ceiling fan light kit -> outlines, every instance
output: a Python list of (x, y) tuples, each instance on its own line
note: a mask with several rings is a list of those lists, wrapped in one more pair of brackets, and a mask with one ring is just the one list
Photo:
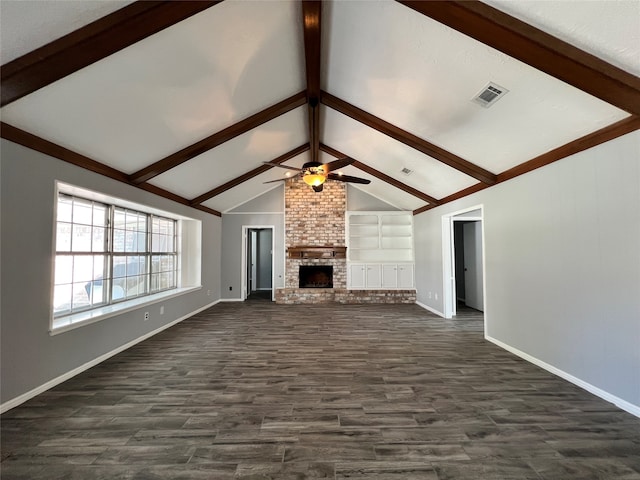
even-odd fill
[(303, 165), (303, 181), (308, 185), (313, 187), (317, 187), (321, 185), (326, 181), (327, 177), (327, 173), (324, 165), (316, 162), (310, 162)]
[[(371, 180), (345, 175), (340, 172), (336, 174), (330, 173), (331, 172), (349, 165), (355, 162), (355, 160), (347, 157), (324, 164), (317, 162), (307, 162), (301, 168), (291, 167), (286, 165), (282, 165), (278, 163), (264, 162), (266, 164), (277, 167), (298, 171), (297, 176), (301, 176), (303, 181), (308, 185), (312, 187), (315, 192), (321, 192), (323, 189), (323, 185), (327, 179), (353, 183), (369, 184)], [(287, 180), (296, 176), (282, 179), (269, 181), (263, 183), (269, 183)]]

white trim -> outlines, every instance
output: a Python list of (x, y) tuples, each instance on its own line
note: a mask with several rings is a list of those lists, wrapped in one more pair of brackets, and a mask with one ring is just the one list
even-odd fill
[[(443, 263), (443, 292), (442, 292), (444, 315), (445, 318), (451, 318), (456, 314), (455, 273), (454, 221), (479, 221), (481, 226), (482, 248), (483, 301), (484, 315), (484, 329), (487, 330), (487, 312), (486, 301), (487, 297), (486, 292), (487, 288), (486, 281), (486, 265), (484, 223), (484, 205), (480, 204), (442, 215), (442, 241)], [(454, 218), (474, 210), (480, 210), (480, 216), (475, 216)]]
[(217, 304), (221, 300), (217, 300), (162, 326), (110, 351), (43, 384), (0, 405), (0, 414), (4, 413), (9, 410), (52, 388), (93, 367), (115, 355), (122, 352), (168, 328), (173, 326), (192, 316)]
[(144, 210), (141, 212), (165, 217), (176, 220), (181, 220), (200, 221), (198, 219), (162, 209), (138, 202), (131, 201), (123, 198), (82, 187), (75, 186), (64, 181), (56, 180), (56, 184), (55, 188), (56, 200), (59, 192), (69, 195), (84, 197), (86, 199), (114, 205), (119, 207), (137, 210)]
[(220, 299), (219, 302), (242, 302), (245, 300), (241, 298), (222, 298), (224, 299)]
[(247, 298), (249, 294), (247, 286), (248, 280), (246, 275), (247, 267), (247, 253), (248, 239), (247, 235), (249, 230), (258, 229), (270, 229), (272, 241), (271, 246), (271, 265), (272, 277), (271, 281), (272, 289), (272, 302), (275, 298), (275, 225), (242, 225), (242, 234), (241, 279), (241, 284), (240, 288), (241, 292), (241, 301)]
[(506, 344), (490, 336), (485, 334), (485, 339), (527, 361), (565, 380), (609, 402), (635, 416), (640, 418), (640, 407), (618, 397), (601, 389), (539, 359)]
[(445, 215), (441, 217), (442, 235), (442, 253), (443, 265), (442, 302), (444, 311), (443, 318), (451, 318), (455, 313), (455, 306), (451, 300), (451, 298), (454, 294), (455, 279), (454, 258), (455, 255), (454, 246), (453, 222), (450, 216)]
[(258, 211), (252, 212), (254, 211), (249, 211), (245, 212), (244, 211), (240, 212), (225, 212), (222, 214), (227, 215), (282, 215), (285, 213), (282, 211)]
[(68, 319), (71, 323), (61, 325), (57, 327), (52, 327), (48, 332), (52, 336), (116, 316), (153, 304), (202, 289), (202, 286), (195, 286), (175, 289), (144, 296), (123, 302), (104, 306), (54, 319), (53, 324), (57, 321), (59, 323)]
[(415, 303), (422, 308), (427, 310), (441, 317), (445, 318), (445, 315), (441, 312), (427, 305), (422, 303), (423, 302), (416, 301)]

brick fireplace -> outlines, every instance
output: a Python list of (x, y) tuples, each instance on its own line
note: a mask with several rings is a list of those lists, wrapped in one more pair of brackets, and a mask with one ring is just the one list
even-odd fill
[[(322, 303), (416, 303), (415, 290), (347, 290), (347, 262), (345, 233), (346, 183), (331, 181), (325, 183), (322, 192), (315, 192), (299, 178), (285, 181), (285, 246), (286, 250), (285, 273), (285, 287), (276, 289), (275, 302), (281, 304)], [(332, 267), (332, 287), (315, 288), (300, 288), (300, 266), (317, 266)]]
[[(334, 302), (336, 291), (346, 291), (347, 280), (345, 231), (346, 183), (330, 181), (325, 183), (322, 192), (315, 192), (298, 177), (285, 182), (285, 246), (286, 250), (285, 275), (285, 288), (276, 290), (276, 303), (319, 303)], [(332, 288), (300, 288), (300, 266), (332, 266)]]

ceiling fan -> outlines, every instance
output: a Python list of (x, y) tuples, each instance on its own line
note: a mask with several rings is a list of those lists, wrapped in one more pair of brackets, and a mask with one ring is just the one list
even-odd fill
[[(298, 171), (297, 175), (301, 176), (304, 182), (312, 187), (315, 192), (321, 192), (323, 189), (323, 184), (327, 179), (353, 183), (369, 184), (370, 180), (331, 172), (354, 163), (355, 160), (350, 158), (339, 159), (325, 164), (317, 162), (307, 162), (300, 168), (288, 166), (270, 162), (264, 162), (265, 164), (273, 166)], [(264, 182), (265, 183), (271, 183), (286, 180), (293, 177), (286, 178)]]

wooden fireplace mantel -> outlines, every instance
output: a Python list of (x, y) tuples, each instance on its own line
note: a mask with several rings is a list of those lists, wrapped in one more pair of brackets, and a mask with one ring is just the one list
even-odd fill
[(287, 250), (289, 258), (346, 258), (346, 246), (298, 246), (294, 247), (289, 247)]

